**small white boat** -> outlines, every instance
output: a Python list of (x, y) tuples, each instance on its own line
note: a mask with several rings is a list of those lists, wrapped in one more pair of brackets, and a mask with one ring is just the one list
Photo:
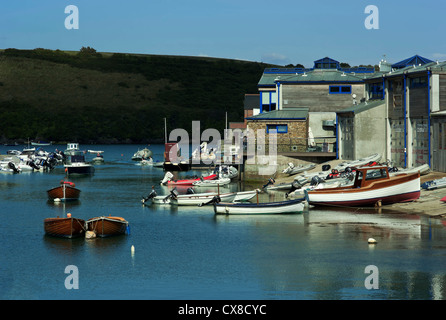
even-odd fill
[(192, 185), (195, 187), (214, 187), (223, 186), (228, 184), (232, 181), (231, 180), (230, 178), (219, 178), (221, 179), (209, 180), (201, 180), (193, 182)]
[(355, 160), (343, 162), (337, 165), (334, 169), (338, 170), (340, 172), (344, 171), (348, 167), (357, 167), (365, 165), (371, 162), (377, 162), (381, 159), (381, 155), (377, 153), (376, 153), (366, 157)]
[(97, 164), (104, 163), (104, 158), (102, 154), (105, 151), (92, 150), (88, 150), (89, 153), (97, 155), (90, 161)]
[(293, 163), (289, 163), (287, 168), (286, 168), (281, 172), (289, 175), (291, 175), (289, 176), (296, 174), (310, 170), (314, 169), (316, 165), (311, 163), (306, 165), (300, 165), (296, 167)]
[(237, 194), (236, 192), (228, 193), (220, 193), (215, 192), (205, 193), (195, 193), (185, 194), (179, 195), (175, 188), (167, 195), (157, 195), (154, 190), (150, 193), (148, 197), (142, 199), (141, 202), (146, 205), (150, 200), (152, 204), (163, 204), (180, 205), (200, 206), (207, 203), (211, 201), (216, 197), (225, 201), (232, 202), (235, 198)]
[(301, 198), (294, 200), (290, 200), (278, 202), (264, 203), (226, 203), (222, 202), (218, 203), (214, 203), (214, 210), (215, 214), (238, 215), (251, 215), (274, 214), (289, 214), (302, 213), (304, 209), (304, 204)]
[(239, 202), (248, 201), (252, 199), (258, 193), (260, 193), (260, 190), (258, 189), (254, 190), (248, 191), (241, 191), (236, 193), (236, 196), (233, 202)]
[(152, 156), (152, 152), (150, 149), (146, 148), (145, 148), (141, 150), (136, 151), (132, 157), (132, 160), (135, 161), (140, 161), (144, 159), (147, 159)]
[(431, 180), (426, 182), (421, 185), (422, 188), (428, 190), (432, 190), (446, 187), (446, 177), (443, 177), (443, 178)]
[(399, 175), (397, 174), (406, 173), (413, 173), (420, 172), (420, 175), (424, 175), (430, 172), (430, 168), (428, 164), (424, 164), (419, 166), (411, 168), (399, 169), (396, 171), (389, 172), (390, 176)]

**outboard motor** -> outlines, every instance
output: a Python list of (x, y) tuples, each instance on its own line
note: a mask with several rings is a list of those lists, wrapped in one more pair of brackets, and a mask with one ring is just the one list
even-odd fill
[(162, 184), (166, 185), (169, 180), (170, 182), (173, 177), (173, 174), (172, 173), (168, 171), (168, 173), (167, 171), (164, 177), (161, 181), (161, 185)]
[(291, 184), (291, 188), (290, 189), (285, 195), (286, 198), (288, 198), (288, 195), (298, 189), (302, 187), (303, 186), (298, 180), (294, 180)]
[(310, 185), (312, 186), (316, 186), (320, 183), (324, 182), (324, 180), (318, 176), (314, 176), (311, 180)]
[(9, 162), (8, 165), (9, 168), (13, 170), (14, 173), (18, 173), (20, 172), (16, 165), (12, 162)]
[(142, 198), (141, 202), (144, 203), (149, 200), (157, 196), (157, 194), (154, 188), (152, 186), (152, 190), (150, 194), (145, 198), (143, 196), (143, 200)]
[(264, 188), (270, 185), (273, 185), (275, 182), (276, 181), (272, 178), (271, 177), (265, 185), (264, 184), (262, 188)]
[(189, 187), (186, 192), (186, 194), (195, 194), (195, 192), (193, 188), (191, 187)]
[(204, 206), (208, 204), (215, 204), (221, 202), (221, 199), (219, 195), (215, 195), (210, 201), (202, 203), (197, 206), (201, 207)]
[(28, 161), (27, 164), (35, 170), (40, 170), (40, 167), (33, 161)]
[(331, 169), (331, 167), (328, 163), (327, 165), (323, 165), (322, 167), (322, 171), (327, 171)]

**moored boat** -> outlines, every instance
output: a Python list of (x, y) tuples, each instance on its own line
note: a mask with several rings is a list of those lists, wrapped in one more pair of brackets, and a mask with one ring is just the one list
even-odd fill
[[(197, 193), (179, 194), (174, 188), (169, 195), (157, 195), (154, 189), (147, 197), (142, 199), (141, 201), (144, 205), (150, 201), (154, 204), (164, 204), (181, 205), (200, 206), (210, 201), (215, 197), (219, 196), (223, 201), (230, 202), (234, 201), (237, 195), (237, 192), (225, 193), (212, 192), (204, 193)], [(243, 198), (243, 194), (241, 197), (239, 198)], [(244, 195), (246, 197), (248, 195)]]
[(276, 202), (264, 203), (236, 203), (214, 202), (214, 210), (215, 214), (238, 215), (251, 215), (274, 214), (285, 214), (302, 213), (305, 207), (303, 202), (303, 198), (299, 199)]
[(286, 168), (281, 172), (291, 176), (292, 175), (310, 170), (314, 169), (316, 166), (316, 165), (312, 163), (305, 165), (294, 166), (294, 164), (293, 163), (289, 163), (287, 168)]
[(201, 181), (201, 179), (206, 180), (213, 180), (217, 178), (217, 174), (212, 174), (204, 177), (198, 178), (183, 179), (177, 180), (172, 180), (173, 176), (172, 172), (167, 171), (161, 183), (161, 184), (166, 185), (192, 185), (194, 182)]
[(220, 179), (215, 179), (207, 180), (201, 179), (192, 183), (193, 186), (196, 187), (213, 187), (224, 186), (230, 183), (232, 179), (228, 178), (218, 178)]
[(47, 193), (49, 200), (58, 201), (67, 201), (78, 200), (80, 196), (81, 190), (75, 188), (75, 184), (72, 182), (64, 180), (60, 181), (60, 185), (51, 189), (47, 190)]
[(309, 191), (305, 190), (306, 198), (309, 204), (314, 205), (343, 206), (372, 206), (378, 204), (387, 204), (410, 201), (418, 199), (420, 195), (420, 173), (404, 174), (393, 176), (389, 176), (388, 168), (384, 166), (375, 166), (373, 167), (361, 167), (356, 169), (356, 176), (353, 184), (345, 187), (332, 188)]
[(67, 238), (71, 238), (80, 237), (85, 234), (85, 222), (83, 219), (79, 219), (71, 217), (71, 214), (67, 214), (67, 217), (63, 218), (58, 217), (54, 218), (48, 218), (44, 220), (44, 230), (47, 235), (51, 236)]
[(90, 164), (85, 162), (85, 156), (83, 151), (79, 150), (79, 145), (76, 143), (69, 143), (65, 152), (65, 154), (67, 157), (64, 164), (65, 170), (68, 175), (72, 174), (81, 175), (93, 175), (95, 171), (94, 166)]
[(85, 224), (88, 232), (93, 232), (95, 236), (104, 237), (119, 235), (125, 234), (128, 230), (129, 223), (122, 217), (102, 216), (93, 218), (87, 220)]

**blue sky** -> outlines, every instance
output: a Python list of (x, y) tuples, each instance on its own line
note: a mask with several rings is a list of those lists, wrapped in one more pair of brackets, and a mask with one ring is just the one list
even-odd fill
[[(440, 0), (415, 1), (411, 0), (340, 0), (336, 1), (264, 0), (130, 0), (124, 1), (106, 0), (17, 0), (0, 2), (0, 48), (34, 49), (39, 47), (51, 49), (78, 50), (83, 46), (91, 46), (98, 51), (155, 54), (205, 56), (267, 62), (281, 65), (299, 63), (312, 68), (314, 60), (328, 56), (341, 62), (347, 62), (352, 66), (362, 64), (377, 64), (385, 54), (388, 62), (396, 62), (417, 54), (433, 60), (446, 60), (446, 42), (444, 38), (446, 27), (445, 11), (446, 1)], [(64, 22), (68, 15), (64, 12), (67, 5), (75, 5), (79, 10), (79, 30), (66, 30)], [(366, 29), (364, 22), (368, 15), (364, 11), (367, 5), (375, 5), (379, 11), (379, 29)]]

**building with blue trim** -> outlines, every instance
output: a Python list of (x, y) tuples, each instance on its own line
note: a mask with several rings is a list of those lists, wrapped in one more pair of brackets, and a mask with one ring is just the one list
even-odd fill
[[(328, 157), (343, 159), (356, 159), (375, 153), (382, 153), (382, 160), (389, 160), (397, 167), (414, 167), (427, 162), (433, 170), (446, 172), (446, 62), (435, 62), (420, 56), (416, 55), (396, 63), (391, 64), (381, 60), (378, 71), (373, 68), (341, 68), (339, 62), (327, 57), (314, 61), (314, 68), (266, 68), (258, 84), (259, 98), (258, 111), (246, 119), (248, 128), (276, 128), (282, 145), (278, 153), (291, 156), (301, 157), (309, 151), (315, 151)], [(299, 110), (306, 110), (305, 117), (295, 118), (288, 116)]]

